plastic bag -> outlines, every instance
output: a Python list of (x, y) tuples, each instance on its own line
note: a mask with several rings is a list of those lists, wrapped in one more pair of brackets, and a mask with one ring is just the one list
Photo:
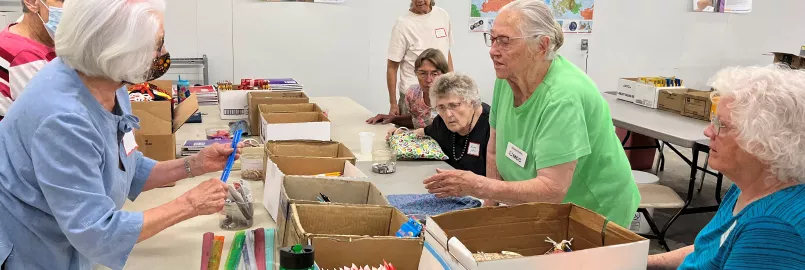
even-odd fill
[(393, 153), (398, 160), (415, 160), (419, 159), (438, 160), (447, 160), (448, 158), (439, 145), (433, 138), (425, 136), (426, 137), (421, 137), (411, 132), (404, 132), (390, 136), (389, 145)]

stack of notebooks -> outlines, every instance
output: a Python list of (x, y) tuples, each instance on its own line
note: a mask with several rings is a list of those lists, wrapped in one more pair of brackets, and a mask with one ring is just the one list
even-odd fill
[(295, 80), (291, 78), (281, 78), (279, 79), (267, 79), (270, 86), (271, 91), (302, 91), (304, 87)]
[(181, 156), (185, 157), (186, 156), (190, 156), (195, 154), (199, 152), (206, 147), (217, 143), (220, 144), (231, 144), (231, 140), (186, 140), (181, 149)]
[(204, 86), (190, 86), (190, 92), (196, 94), (200, 106), (209, 105), (218, 105), (218, 93), (215, 88), (211, 85)]

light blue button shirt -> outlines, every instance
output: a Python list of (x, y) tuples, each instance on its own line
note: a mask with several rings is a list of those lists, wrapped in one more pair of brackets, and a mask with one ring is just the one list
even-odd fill
[(24, 92), (15, 102), (4, 120), (0, 121), (0, 264), (4, 261), (8, 269), (91, 269), (95, 263), (115, 269), (122, 269), (142, 229), (143, 213), (120, 211), (127, 198), (133, 200), (139, 195), (156, 162), (143, 156), (138, 150), (127, 156), (121, 139), (125, 133), (138, 126), (139, 119), (131, 115), (131, 105), (124, 87), (116, 92), (121, 115), (113, 114), (103, 108), (83, 84), (75, 71), (56, 58), (42, 69), (29, 83)]

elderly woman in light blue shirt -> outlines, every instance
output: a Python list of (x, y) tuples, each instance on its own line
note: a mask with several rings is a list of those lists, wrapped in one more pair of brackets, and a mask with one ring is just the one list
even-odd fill
[(135, 147), (132, 130), (138, 128), (138, 119), (131, 114), (131, 106), (124, 84), (148, 81), (161, 76), (169, 66), (169, 55), (164, 47), (163, 17), (165, 5), (163, 0), (82, 0), (65, 2), (63, 18), (56, 35), (57, 58), (41, 70), (32, 80), (0, 125), (0, 269), (91, 269), (96, 263), (115, 269), (122, 269), (134, 245), (181, 221), (200, 215), (212, 214), (221, 210), (226, 196), (225, 185), (216, 179), (210, 179), (167, 204), (140, 213), (120, 210), (127, 198), (133, 200), (142, 192), (169, 184), (184, 178), (221, 170), (234, 149), (223, 144), (204, 149), (198, 155), (180, 160), (157, 162), (142, 155)]

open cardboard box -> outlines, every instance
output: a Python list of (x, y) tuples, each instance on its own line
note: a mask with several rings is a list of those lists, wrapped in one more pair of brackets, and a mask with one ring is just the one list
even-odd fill
[(261, 123), (260, 116), (261, 112), (259, 108), (260, 105), (281, 104), (296, 104), (300, 103), (307, 104), (309, 100), (308, 96), (303, 92), (285, 92), (263, 91), (256, 92), (251, 92), (247, 94), (248, 118), (250, 129), (250, 134), (255, 136), (260, 134)]
[[(283, 95), (289, 98), (296, 98), (302, 96), (307, 97), (302, 91), (292, 92), (279, 92), (267, 90), (227, 90), (221, 91), (219, 90), (218, 96), (220, 115), (221, 119), (226, 120), (230, 120), (249, 119), (249, 107), (247, 94), (252, 93), (273, 93)], [(299, 102), (302, 103), (306, 103), (309, 101)]]
[[(145, 156), (158, 161), (164, 161), (176, 159), (176, 143), (175, 132), (199, 109), (198, 100), (195, 94), (190, 94), (192, 95), (174, 107), (173, 101), (164, 101), (132, 102), (132, 113), (140, 119), (140, 129), (135, 130), (135, 139), (139, 149)], [(162, 89), (168, 90), (172, 89), (172, 81), (155, 81), (151, 82)]]
[(269, 141), (265, 143), (265, 152), (266, 156), (286, 156), (309, 157), (323, 157), (347, 160), (353, 164), (356, 162), (356, 158), (350, 149), (340, 142), (332, 141), (298, 140), (290, 140), (286, 141)]
[(687, 117), (706, 121), (710, 121), (711, 107), (712, 103), (710, 95), (712, 92), (706, 91), (688, 90), (685, 97), (683, 110), (681, 114)]
[(286, 226), (296, 221), (289, 217), (291, 204), (327, 204), (318, 201), (317, 196), (321, 193), (326, 195), (331, 203), (342, 204), (371, 205), (391, 205), (386, 198), (372, 182), (339, 179), (319, 178), (307, 176), (286, 176), (283, 182), (281, 190), (279, 208), (277, 220), (278, 236), (277, 240), (281, 240), (276, 246), (286, 246), (284, 240), (284, 235)]
[(657, 108), (661, 110), (672, 112), (677, 114), (681, 114), (684, 107), (686, 94), (689, 89), (661, 89), (658, 95)]
[[(649, 244), (649, 240), (611, 222), (607, 222), (604, 217), (592, 211), (573, 204), (559, 204), (533, 203), (514, 206), (490, 207), (465, 210), (429, 217), (426, 224), (425, 245), (419, 265), (420, 269), (443, 269), (440, 260), (453, 269), (614, 269), (646, 269)], [(516, 252), (524, 256), (520, 258), (478, 262), (471, 255), (478, 252), (497, 253), (502, 251)], [(544, 255), (553, 245), (545, 241), (548, 237), (556, 241), (573, 239), (571, 244), (572, 252)]]
[(331, 124), (329, 118), (321, 112), (299, 112), (297, 113), (261, 113), (261, 123), (262, 130), (260, 135), (263, 142), (278, 140), (313, 140), (330, 141), (330, 130)]
[(798, 55), (789, 53), (777, 52), (771, 52), (774, 56), (773, 63), (778, 64), (785, 64), (794, 69), (805, 69), (805, 55)]
[[(274, 221), (278, 221), (280, 208), (282, 184), (286, 176), (312, 176), (339, 179), (360, 179), (368, 177), (351, 163), (347, 161), (343, 160), (328, 158), (302, 157), (291, 157), (275, 156), (268, 159), (265, 167), (266, 171), (264, 185), (263, 205), (267, 210)], [(325, 173), (341, 172), (341, 176), (335, 177), (321, 176)]]
[(687, 88), (683, 87), (658, 87), (653, 85), (638, 83), (636, 86), (634, 96), (634, 102), (635, 104), (647, 107), (654, 109), (658, 109), (658, 100), (659, 96), (662, 91), (666, 91), (683, 90)]
[(295, 104), (261, 104), (258, 106), (259, 110), (259, 113), (282, 113), (305, 112), (324, 112), (317, 104), (313, 103), (297, 103)]
[(342, 267), (353, 263), (363, 265), (381, 265), (384, 259), (394, 265), (396, 269), (414, 270), (418, 268), (423, 248), (422, 238), (398, 238), (394, 235), (408, 219), (405, 215), (395, 208), (390, 206), (305, 204), (292, 204), (290, 214), (293, 218), (294, 222), (288, 226), (286, 236), (289, 236), (286, 245), (301, 244), (311, 244), (316, 252), (316, 261), (319, 267), (324, 268)]

